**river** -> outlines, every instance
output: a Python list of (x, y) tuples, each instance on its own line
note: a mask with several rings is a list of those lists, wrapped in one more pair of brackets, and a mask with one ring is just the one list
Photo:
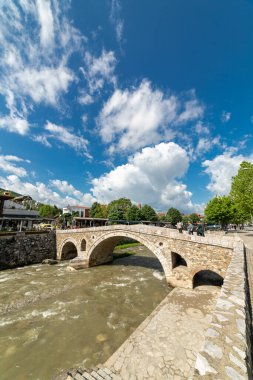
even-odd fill
[(22, 380), (26, 379), (37, 380), (48, 380), (53, 378), (60, 370), (72, 367), (88, 367), (104, 362), (125, 340), (162, 300), (170, 290), (167, 285), (161, 265), (154, 255), (145, 247), (140, 246), (129, 249), (136, 252), (136, 255), (113, 260), (112, 264), (71, 272), (65, 270), (69, 262), (64, 262), (51, 266), (43, 264), (9, 270), (0, 272), (0, 310), (1, 314), (0, 327), (0, 368), (1, 380)]

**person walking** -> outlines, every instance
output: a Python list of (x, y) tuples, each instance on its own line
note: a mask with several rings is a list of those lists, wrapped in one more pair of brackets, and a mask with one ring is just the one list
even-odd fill
[(204, 238), (204, 227), (202, 223), (198, 223), (197, 230), (197, 235), (199, 236), (203, 236)]
[(182, 233), (183, 228), (183, 224), (180, 220), (178, 223), (177, 221), (176, 227), (180, 234), (181, 233)]
[(193, 225), (189, 220), (187, 230), (190, 235), (193, 235), (194, 226)]

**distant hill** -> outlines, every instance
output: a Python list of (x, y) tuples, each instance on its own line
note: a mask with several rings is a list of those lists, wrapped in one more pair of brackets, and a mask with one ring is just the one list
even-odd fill
[(0, 188), (0, 194), (4, 194), (2, 193), (6, 192), (10, 193), (10, 195), (15, 197), (22, 196), (22, 194), (17, 193), (10, 190), (5, 190), (7, 189)]

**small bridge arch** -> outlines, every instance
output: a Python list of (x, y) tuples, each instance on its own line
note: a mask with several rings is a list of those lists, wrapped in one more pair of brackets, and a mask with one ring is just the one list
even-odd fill
[(220, 274), (213, 270), (207, 269), (202, 269), (198, 271), (197, 271), (192, 278), (192, 287), (194, 288), (201, 285), (222, 286), (223, 284), (224, 279)]
[(78, 251), (76, 243), (77, 242), (73, 239), (69, 239), (71, 238), (64, 240), (60, 249), (60, 260), (70, 260), (78, 256)]
[(82, 252), (86, 251), (87, 247), (87, 242), (85, 238), (83, 238), (81, 242), (81, 250)]

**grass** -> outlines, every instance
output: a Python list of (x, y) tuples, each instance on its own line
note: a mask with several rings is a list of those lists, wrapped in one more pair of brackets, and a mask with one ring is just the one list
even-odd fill
[(136, 254), (136, 252), (128, 251), (129, 252), (117, 253), (113, 253), (113, 259), (118, 259), (134, 255)]
[(121, 244), (116, 246), (115, 249), (123, 249), (131, 247), (142, 246), (142, 244), (138, 242), (134, 242), (134, 243)]

